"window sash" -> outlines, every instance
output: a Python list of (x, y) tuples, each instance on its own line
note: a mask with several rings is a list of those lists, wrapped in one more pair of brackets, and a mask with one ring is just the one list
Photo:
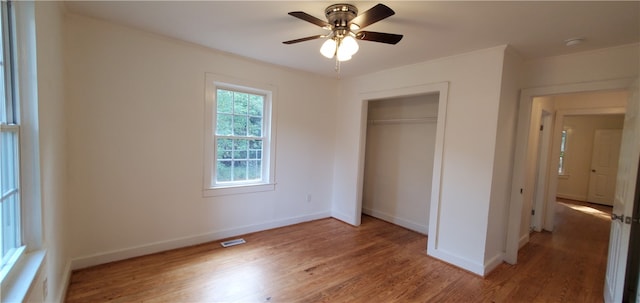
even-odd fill
[(2, 154), (0, 170), (0, 235), (2, 238), (0, 242), (0, 268), (4, 267), (13, 256), (22, 243), (21, 234), (21, 217), (20, 202), (21, 198), (20, 185), (20, 162), (19, 137), (20, 133), (18, 125), (12, 125), (0, 124), (0, 153)]
[[(249, 89), (222, 85), (216, 85), (212, 111), (213, 145), (211, 175), (212, 187), (226, 187), (268, 183), (269, 151), (269, 132), (268, 124), (270, 120), (268, 107), (270, 99), (267, 94)], [(236, 140), (260, 141), (262, 146), (258, 149), (248, 148), (236, 152), (235, 147), (230, 150), (225, 148), (224, 151), (230, 153), (231, 157), (222, 157), (219, 153), (219, 143), (221, 139), (231, 139), (235, 145)], [(237, 110), (235, 93), (248, 94), (249, 100), (254, 96), (262, 97), (262, 105), (258, 115), (251, 110), (251, 101), (248, 101), (246, 110)], [(233, 93), (230, 109), (220, 110), (218, 100), (221, 91)], [(235, 135), (235, 120), (239, 117), (248, 121), (244, 132), (241, 131), (242, 135)], [(221, 125), (218, 120), (223, 115), (230, 115), (231, 121), (231, 130), (219, 129)], [(261, 120), (259, 135), (252, 134), (250, 122), (252, 118)], [(251, 178), (251, 164), (259, 166), (259, 178)], [(229, 172), (225, 172), (225, 176), (221, 178), (220, 173), (224, 169), (219, 165), (223, 163), (229, 163)], [(260, 157), (250, 157), (251, 152), (259, 152)], [(246, 151), (247, 155), (236, 157)], [(243, 173), (242, 177), (238, 176), (236, 172)]]

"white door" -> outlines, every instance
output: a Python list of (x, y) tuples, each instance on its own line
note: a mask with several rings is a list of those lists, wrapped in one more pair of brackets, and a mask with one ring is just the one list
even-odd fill
[(589, 182), (588, 195), (588, 202), (603, 204), (612, 206), (613, 204), (618, 165), (618, 161), (622, 134), (622, 130), (610, 129), (596, 129), (594, 137), (591, 166), (591, 170)]
[[(619, 161), (617, 182), (616, 186), (611, 227), (604, 295), (605, 302), (622, 302), (624, 290), (624, 282), (631, 227), (624, 218), (632, 214), (638, 166), (640, 159), (640, 102), (638, 94), (638, 80), (630, 89), (630, 96), (625, 117)], [(623, 216), (623, 219), (617, 219)]]

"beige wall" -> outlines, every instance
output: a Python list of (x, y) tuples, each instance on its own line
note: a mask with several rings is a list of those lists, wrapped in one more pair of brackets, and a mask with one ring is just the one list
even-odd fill
[(624, 115), (611, 115), (579, 116), (565, 116), (563, 126), (567, 130), (568, 134), (565, 168), (566, 172), (563, 176), (559, 176), (557, 192), (557, 197), (586, 201), (588, 192), (594, 134), (596, 129), (622, 129), (624, 121)]
[[(335, 130), (332, 121), (335, 114), (337, 80), (256, 62), (176, 40), (77, 15), (68, 15), (66, 19), (67, 101), (69, 200), (69, 253), (76, 268), (256, 231), (330, 216), (334, 136)], [(265, 83), (277, 88), (275, 103), (277, 114), (273, 121), (276, 131), (275, 191), (212, 197), (203, 197), (205, 73), (213, 73), (254, 83)]]

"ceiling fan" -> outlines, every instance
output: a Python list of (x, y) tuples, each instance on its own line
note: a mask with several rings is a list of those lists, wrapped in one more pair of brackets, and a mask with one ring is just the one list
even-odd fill
[(387, 33), (367, 31), (363, 31), (362, 29), (374, 23), (396, 14), (392, 9), (383, 4), (378, 4), (363, 13), (359, 15), (356, 6), (349, 4), (334, 4), (327, 7), (325, 10), (326, 21), (320, 19), (301, 11), (288, 12), (292, 16), (314, 24), (330, 31), (330, 33), (323, 35), (316, 35), (282, 42), (285, 44), (292, 44), (322, 38), (328, 38), (324, 43), (320, 50), (321, 54), (328, 58), (336, 57), (337, 62), (350, 60), (353, 54), (357, 52), (359, 48), (356, 39), (360, 40), (385, 43), (388, 44), (397, 44), (403, 37), (403, 35)]

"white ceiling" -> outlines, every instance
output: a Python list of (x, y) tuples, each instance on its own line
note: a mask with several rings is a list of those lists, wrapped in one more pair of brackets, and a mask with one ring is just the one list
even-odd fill
[[(551, 1), (533, 2), (516, 1), (508, 2), (487, 2), (383, 1), (397, 14), (370, 26), (365, 30), (403, 34), (404, 38), (396, 46), (359, 40), (360, 50), (352, 59), (342, 64), (340, 76), (347, 77), (510, 43), (526, 60), (640, 42), (640, 1), (568, 2)], [(286, 46), (282, 41), (326, 33), (326, 31), (312, 24), (287, 15), (291, 11), (302, 11), (324, 20), (324, 9), (329, 5), (340, 1), (101, 1), (71, 1), (65, 3), (69, 12), (90, 16), (156, 33), (257, 60), (333, 77), (335, 61), (320, 56), (319, 49), (323, 41), (319, 39)], [(349, 1), (362, 13), (378, 3), (369, 1)], [(567, 48), (562, 41), (575, 37), (585, 37), (585, 43)]]

